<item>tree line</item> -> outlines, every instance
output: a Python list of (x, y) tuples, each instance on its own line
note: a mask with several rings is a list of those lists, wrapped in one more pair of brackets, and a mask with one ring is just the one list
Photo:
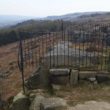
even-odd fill
[(15, 42), (19, 40), (18, 35), (17, 37), (16, 32), (29, 32), (27, 33), (32, 32), (37, 32), (35, 33), (44, 32), (57, 32), (63, 30), (61, 29), (66, 29), (70, 24), (70, 22), (63, 21), (63, 22), (59, 20), (60, 21), (56, 20), (58, 21), (44, 21), (42, 20), (38, 21), (32, 20), (28, 20), (30, 21), (21, 22), (23, 23), (18, 23), (17, 25), (9, 27), (10, 28), (1, 29), (0, 32), (0, 46)]

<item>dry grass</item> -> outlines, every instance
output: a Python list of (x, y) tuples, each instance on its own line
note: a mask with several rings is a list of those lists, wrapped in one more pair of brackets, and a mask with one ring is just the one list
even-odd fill
[[(2, 82), (2, 95), (3, 99), (7, 100), (8, 98), (17, 94), (22, 88), (22, 84), (21, 81), (22, 83), (20, 72), (18, 68), (18, 63), (17, 59), (18, 55), (18, 48), (17, 43), (12, 43), (14, 44), (10, 44), (5, 46), (0, 47), (0, 73), (4, 74), (6, 73), (10, 75), (6, 76), (8, 77), (2, 78), (1, 84)], [(54, 41), (54, 44), (58, 42), (59, 36), (59, 35), (55, 37), (51, 37), (52, 35), (51, 36), (46, 38), (44, 36), (43, 38), (41, 37), (38, 42), (36, 42), (38, 46), (39, 44), (40, 52), (39, 49), (36, 49), (36, 54), (40, 54), (38, 56), (42, 57), (49, 47), (55, 46), (53, 44)], [(36, 67), (37, 63), (36, 65), (33, 66), (32, 64), (30, 67), (30, 65), (26, 67), (25, 72), (25, 79), (27, 79), (29, 77)], [(39, 61), (39, 57), (37, 60)], [(28, 41), (29, 40), (25, 41), (28, 42)]]
[[(2, 94), (2, 98), (5, 100), (6, 100), (10, 97), (16, 95), (22, 88), (21, 81), (22, 83), (20, 72), (18, 68), (17, 58), (18, 56), (17, 54), (18, 50), (17, 43), (14, 43), (12, 44), (0, 47), (0, 73), (5, 74), (7, 73), (9, 75), (6, 77), (2, 78), (1, 82), (2, 84), (2, 91), (1, 89)], [(26, 78), (30, 76), (30, 71), (33, 69), (30, 67), (31, 68), (27, 67), (25, 71), (25, 78)]]
[(3, 78), (2, 81), (2, 95), (4, 99), (6, 99), (11, 96), (16, 94), (18, 90), (22, 89), (21, 88), (20, 85), (21, 85), (20, 81), (21, 83), (20, 79), (20, 75), (17, 65), (17, 43), (15, 43), (13, 44), (1, 47), (0, 50), (0, 71), (3, 75), (4, 74), (7, 72), (9, 74), (8, 77)]
[[(17, 43), (15, 43), (1, 47), (0, 48), (0, 72), (4, 74), (5, 72), (9, 73), (9, 76), (3, 79), (2, 82), (2, 97), (6, 100), (10, 97), (16, 95), (22, 88), (21, 77), (20, 73), (18, 69), (17, 62)], [(107, 96), (109, 96), (109, 91), (102, 91), (101, 92), (102, 88), (98, 89), (94, 89), (79, 87), (77, 87), (72, 89), (68, 88), (66, 89), (68, 90), (63, 89), (57, 93), (55, 94), (62, 97), (63, 97), (68, 100), (68, 97), (70, 103), (76, 102), (87, 99), (96, 98), (99, 94), (100, 98), (102, 95), (104, 99), (104, 95)], [(47, 47), (51, 47), (54, 46), (53, 43), (54, 41), (54, 44), (59, 43), (57, 42), (61, 39), (60, 38), (58, 35), (57, 39), (53, 37), (53, 40), (52, 37), (45, 39), (44, 39), (39, 42), (38, 42), (40, 49), (40, 55), (43, 56), (47, 49)], [(34, 67), (35, 70), (36, 66), (32, 67), (28, 66), (25, 71), (25, 78), (28, 78), (30, 75)], [(43, 43), (43, 50), (42, 47), (42, 42), (46, 42), (48, 43), (45, 43), (47, 44)], [(38, 51), (38, 52), (35, 53), (39, 53), (39, 50), (39, 49), (35, 51)], [(87, 47), (86, 43), (85, 45), (85, 49)], [(80, 44), (81, 47), (84, 47), (82, 46), (84, 45)], [(50, 42), (51, 40), (51, 43), (49, 43)], [(73, 47), (75, 46), (74, 44)], [(107, 93), (106, 95), (104, 94)], [(78, 46), (77, 48), (79, 48)]]
[(104, 100), (102, 101), (106, 101), (110, 102), (110, 89), (109, 85), (106, 84), (94, 85), (86, 82), (86, 83), (81, 82), (78, 86), (71, 88), (70, 86), (66, 87), (68, 86), (65, 87), (65, 86), (61, 88), (61, 90), (56, 91), (55, 94), (56, 96), (61, 97), (67, 100), (68, 104), (71, 105), (75, 105), (79, 103), (84, 103), (82, 102), (93, 100), (100, 101)]

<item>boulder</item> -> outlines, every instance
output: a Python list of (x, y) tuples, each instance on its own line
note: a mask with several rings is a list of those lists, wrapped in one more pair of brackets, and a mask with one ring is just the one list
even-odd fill
[(13, 100), (13, 102), (15, 102), (20, 99), (27, 98), (27, 96), (22, 93), (22, 91), (16, 95)]
[(14, 97), (12, 107), (11, 105), (10, 110), (29, 110), (30, 103), (30, 99), (26, 96), (21, 93), (18, 94), (18, 95)]
[(50, 74), (56, 76), (60, 76), (69, 75), (70, 70), (66, 68), (64, 69), (50, 69)]
[(52, 88), (55, 90), (60, 90), (61, 88), (61, 86), (59, 85), (52, 84)]
[(44, 97), (40, 95), (37, 95), (32, 102), (30, 108), (30, 110), (40, 110), (40, 105), (41, 103), (44, 99)]
[(79, 71), (77, 70), (72, 70), (70, 74), (70, 85), (72, 86), (78, 84), (78, 77)]
[(68, 69), (50, 69), (49, 73), (50, 71), (49, 78), (51, 83), (54, 84), (60, 85), (58, 84), (63, 85), (64, 85), (68, 83), (69, 83), (69, 78), (70, 70)]
[(0, 99), (0, 110), (3, 110), (7, 104), (6, 102)]
[(96, 77), (91, 77), (87, 79), (89, 80), (87, 81), (89, 81), (94, 84), (98, 84)]
[(84, 79), (92, 78), (96, 77), (97, 72), (95, 71), (79, 71), (79, 79), (83, 80)]
[(40, 79), (40, 74), (39, 73), (41, 69), (39, 66), (32, 74), (25, 82), (25, 85), (27, 89), (33, 89), (40, 88), (40, 82), (41, 84)]
[(104, 74), (101, 73), (99, 74), (98, 75), (97, 73), (96, 78), (99, 84), (100, 83), (110, 81), (110, 74), (106, 74), (102, 73)]
[(67, 110), (67, 104), (65, 100), (60, 98), (46, 98), (45, 101), (44, 99), (40, 105), (40, 110)]
[(41, 89), (47, 86), (48, 86), (48, 79), (49, 69), (43, 65), (42, 65), (39, 70), (34, 72), (32, 76), (30, 76), (25, 82), (25, 86), (28, 87), (26, 88), (31, 90), (34, 89)]
[(38, 73), (39, 74), (34, 74), (34, 75), (30, 77), (25, 81), (25, 85), (27, 89), (34, 89), (42, 87), (40, 85), (41, 83), (40, 78), (40, 74)]

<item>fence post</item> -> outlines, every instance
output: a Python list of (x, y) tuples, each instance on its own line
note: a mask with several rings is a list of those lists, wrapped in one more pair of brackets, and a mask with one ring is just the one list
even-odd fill
[(21, 36), (21, 34), (20, 36), (18, 32), (16, 32), (16, 36), (19, 38), (19, 42), (18, 47), (19, 45), (18, 50), (18, 66), (21, 73), (22, 79), (22, 84), (24, 95), (25, 93), (25, 86), (24, 73), (24, 64), (23, 51), (23, 46), (22, 42), (23, 40)]

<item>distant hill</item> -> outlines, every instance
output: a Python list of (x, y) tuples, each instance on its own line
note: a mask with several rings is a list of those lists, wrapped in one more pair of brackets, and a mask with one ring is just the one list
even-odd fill
[(0, 15), (0, 28), (9, 26), (14, 25), (21, 22), (31, 19), (33, 18), (31, 17), (22, 16), (8, 15)]
[[(65, 21), (77, 22), (90, 21), (97, 21), (95, 22), (100, 21), (104, 21), (102, 22), (106, 21), (110, 21), (110, 12), (83, 12), (81, 13), (74, 13), (58, 16), (50, 16), (43, 18), (31, 17), (21, 16), (5, 15), (0, 15), (0, 28), (7, 27), (15, 25), (19, 23), (22, 25), (22, 21), (23, 23), (23, 25), (31, 24), (30, 20), (32, 20), (33, 18), (34, 22), (35, 22), (39, 20), (45, 20), (43, 21), (47, 20), (51, 20), (52, 21), (57, 20), (61, 20), (61, 19)], [(25, 21), (27, 22), (24, 22)]]
[(11, 27), (15, 28), (19, 28), (26, 27), (30, 28), (31, 26), (31, 29), (36, 28), (36, 29), (40, 29), (42, 27), (43, 29), (43, 27), (45, 28), (49, 26), (51, 24), (52, 26), (51, 21), (53, 21), (62, 20), (66, 22), (76, 22), (74, 23), (86, 22), (91, 23), (89, 22), (94, 23), (100, 23), (98, 24), (103, 23), (110, 23), (110, 12), (85, 12), (83, 13), (78, 13), (68, 14), (60, 16), (49, 16), (44, 18), (29, 20), (25, 21), (21, 23), (18, 23), (18, 24)]
[(65, 21), (74, 21), (72, 22), (77, 21), (75, 22), (80, 21), (84, 21), (91, 20), (95, 21), (102, 20), (110, 20), (110, 12), (84, 12), (80, 13), (76, 13), (68, 14), (60, 16), (49, 16), (45, 18), (42, 19), (45, 20), (60, 20), (61, 19)]

